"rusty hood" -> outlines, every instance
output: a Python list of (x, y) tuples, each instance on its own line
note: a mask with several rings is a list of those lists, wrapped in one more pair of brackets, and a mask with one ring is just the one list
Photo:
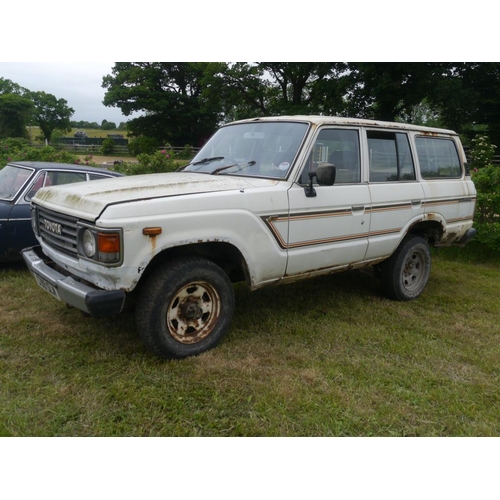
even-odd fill
[(151, 174), (114, 178), (41, 188), (33, 199), (34, 204), (40, 205), (50, 210), (59, 211), (78, 217), (93, 219), (97, 218), (108, 205), (165, 197), (206, 193), (231, 190), (237, 190), (275, 185), (278, 181), (270, 179), (263, 179), (222, 175), (212, 175), (186, 172)]

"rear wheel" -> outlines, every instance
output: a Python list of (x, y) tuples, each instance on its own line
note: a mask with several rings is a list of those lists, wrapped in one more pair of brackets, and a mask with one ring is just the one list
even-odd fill
[(231, 321), (234, 309), (234, 294), (232, 285), (224, 271), (214, 263), (206, 259), (194, 257), (173, 260), (158, 268), (150, 277), (142, 289), (136, 308), (136, 321), (139, 334), (146, 347), (161, 358), (180, 358), (197, 355), (216, 346), (228, 329)]
[(389, 297), (397, 300), (404, 301), (415, 299), (422, 293), (426, 286), (429, 278), (431, 267), (431, 256), (429, 246), (425, 239), (416, 235), (407, 235), (398, 248), (391, 257), (381, 265), (381, 274), (385, 290)]

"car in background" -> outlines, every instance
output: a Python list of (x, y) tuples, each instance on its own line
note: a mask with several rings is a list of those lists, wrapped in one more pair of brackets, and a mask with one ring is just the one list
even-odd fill
[(95, 167), (61, 163), (14, 161), (9, 163), (0, 170), (0, 263), (22, 260), (20, 253), (22, 249), (37, 244), (31, 225), (30, 200), (41, 187), (102, 179), (122, 176), (122, 174)]

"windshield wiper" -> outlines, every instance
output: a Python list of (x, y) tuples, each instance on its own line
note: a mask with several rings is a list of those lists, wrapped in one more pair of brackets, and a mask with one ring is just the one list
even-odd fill
[[(239, 165), (238, 163), (230, 165), (219, 167), (210, 172), (210, 175), (217, 175), (222, 171)], [(256, 162), (252, 160), (244, 164), (239, 168), (234, 172), (237, 172), (248, 167), (254, 165)]]
[[(220, 156), (216, 156), (218, 157), (207, 157), (193, 163), (190, 163), (184, 166), (180, 167), (176, 170), (177, 172), (184, 171), (189, 167), (195, 166), (197, 165), (201, 165), (212, 162), (213, 161), (219, 161), (224, 159), (224, 157)], [(191, 170), (194, 172), (198, 172), (199, 169), (195, 170)], [(205, 173), (207, 172), (202, 172)]]
[(225, 158), (221, 156), (216, 156), (218, 157), (208, 157), (190, 164), (190, 165), (187, 166), (192, 166), (202, 164), (209, 163), (209, 162), (222, 160)]

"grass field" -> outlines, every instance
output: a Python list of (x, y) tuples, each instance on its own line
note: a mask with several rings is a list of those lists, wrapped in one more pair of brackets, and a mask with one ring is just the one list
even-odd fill
[[(110, 130), (94, 129), (88, 129), (72, 128), (70, 132), (67, 132), (63, 134), (66, 137), (73, 137), (76, 131), (85, 131), (89, 138), (106, 138), (108, 134), (121, 134), (125, 138), (127, 138), (127, 130), (117, 129)], [(41, 134), (40, 130), (38, 126), (31, 126), (29, 131), (31, 137), (33, 141), (37, 140), (37, 139)]]
[(402, 303), (385, 300), (375, 280), (363, 273), (346, 273), (251, 293), (241, 286), (236, 287), (237, 306), (231, 330), (219, 347), (196, 358), (164, 362), (147, 353), (137, 337), (131, 312), (114, 319), (88, 319), (41, 292), (23, 265), (0, 268), (0, 288), (2, 325), (0, 335), (0, 435), (7, 436), (500, 436), (500, 335), (499, 322), (500, 270), (497, 264), (474, 264), (451, 259), (436, 254), (430, 281), (425, 293), (416, 301)]

